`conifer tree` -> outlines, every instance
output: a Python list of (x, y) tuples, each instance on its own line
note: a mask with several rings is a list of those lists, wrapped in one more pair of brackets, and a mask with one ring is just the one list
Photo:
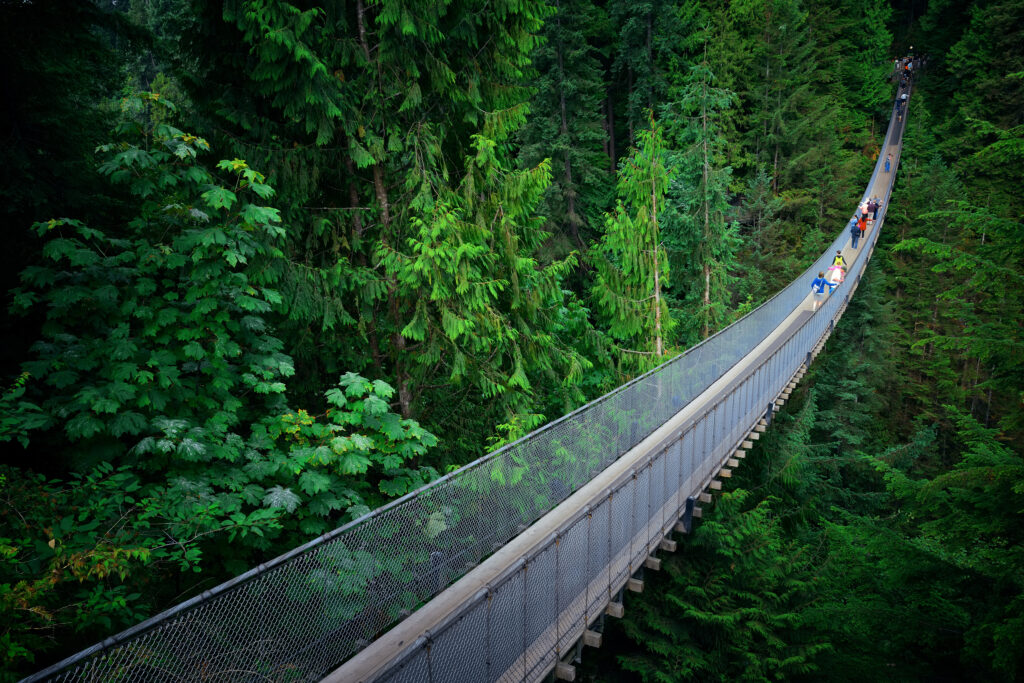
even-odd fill
[[(553, 335), (564, 297), (559, 283), (575, 262), (575, 257), (541, 267), (532, 256), (546, 235), (534, 210), (550, 180), (550, 167), (546, 162), (533, 169), (515, 172), (504, 169), (494, 141), (478, 135), (475, 139), (476, 154), (467, 161), (467, 173), (458, 188), (446, 192), (427, 208), (429, 213), (412, 212), (412, 227), (417, 231), (401, 245), (381, 244), (378, 260), (413, 308), (401, 335), (416, 345), (416, 352), (408, 367), (418, 392), (412, 398), (417, 401), (425, 387), (471, 384), (491, 406), (503, 406), (502, 421), (510, 421), (531, 412), (534, 380), (543, 375), (568, 372), (563, 381), (571, 389), (589, 362)], [(573, 400), (583, 399), (576, 391)]]
[(676, 61), (683, 37), (675, 6), (670, 0), (610, 0), (608, 12), (618, 32), (613, 67), (624, 103), (625, 122), (630, 144), (634, 144), (636, 136), (646, 126), (647, 110), (657, 110), (664, 102), (669, 90), (671, 65)]
[(603, 11), (588, 0), (557, 0), (554, 5), (556, 13), (545, 21), (541, 42), (534, 50), (530, 60), (537, 71), (536, 92), (530, 101), (530, 116), (520, 135), (520, 161), (527, 167), (537, 166), (544, 158), (551, 158), (553, 179), (540, 208), (555, 232), (567, 235), (572, 245), (582, 247), (596, 234), (609, 198), (610, 175), (603, 149), (607, 139), (603, 126), (602, 110), (604, 95), (603, 74), (594, 41), (608, 21)]
[(664, 294), (669, 282), (669, 267), (661, 231), (669, 174), (666, 164), (662, 127), (651, 116), (649, 129), (638, 132), (638, 145), (622, 163), (617, 184), (619, 198), (615, 210), (607, 215), (604, 235), (591, 251), (596, 272), (592, 295), (596, 307), (611, 336), (620, 344), (619, 349), (624, 355), (619, 364), (643, 368), (657, 364), (665, 354), (666, 336), (674, 326)]
[(707, 59), (707, 33), (704, 29), (704, 53), (689, 69), (676, 90), (675, 101), (668, 109), (672, 123), (670, 132), (678, 152), (672, 153), (673, 165), (677, 171), (669, 190), (671, 206), (666, 223), (667, 239), (675, 250), (672, 261), (676, 264), (676, 288), (690, 326), (685, 338), (687, 344), (707, 336), (723, 322), (732, 299), (730, 270), (735, 267), (736, 226), (728, 221), (731, 168), (723, 166), (725, 141), (717, 121), (719, 113), (730, 108), (734, 100), (733, 93), (717, 87)]
[(773, 192), (778, 193), (781, 170), (788, 150), (787, 128), (797, 117), (795, 103), (807, 92), (809, 57), (806, 30), (806, 14), (797, 0), (752, 0), (735, 4), (731, 9), (738, 25), (743, 27), (745, 50), (735, 56), (741, 62), (744, 75), (739, 93), (746, 103), (750, 114), (745, 124), (747, 149), (755, 164), (763, 165), (771, 175)]
[(657, 593), (626, 613), (623, 630), (644, 649), (618, 657), (624, 669), (638, 673), (643, 681), (667, 682), (701, 680), (719, 677), (725, 680), (763, 680), (811, 675), (818, 670), (815, 659), (830, 646), (799, 628), (800, 613), (813, 590), (810, 556), (785, 537), (779, 515), (773, 509), (776, 501), (766, 499), (748, 508), (744, 504), (751, 496), (743, 490), (722, 495), (713, 520), (704, 520), (697, 529), (685, 555), (671, 558), (666, 564), (667, 581), (655, 583)]

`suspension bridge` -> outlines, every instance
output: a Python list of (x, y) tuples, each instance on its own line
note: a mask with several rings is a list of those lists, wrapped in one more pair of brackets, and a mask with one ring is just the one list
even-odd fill
[[(753, 312), (672, 360), (585, 406), (431, 484), (23, 680), (27, 681), (302, 681), (415, 683), (536, 681), (548, 677), (572, 681), (581, 647), (601, 645), (603, 618), (623, 616), (627, 592), (643, 590), (643, 572), (660, 568), (659, 554), (676, 550), (673, 534), (689, 532), (694, 519), (769, 425), (830, 335), (856, 289), (883, 226), (898, 163), (907, 111), (891, 118), (883, 146), (863, 197), (883, 198), (876, 221), (856, 250), (845, 229), (807, 271)], [(810, 280), (829, 265), (838, 249), (848, 264), (847, 278), (817, 311), (812, 311)], [(888, 153), (894, 161), (891, 172), (883, 170)]]

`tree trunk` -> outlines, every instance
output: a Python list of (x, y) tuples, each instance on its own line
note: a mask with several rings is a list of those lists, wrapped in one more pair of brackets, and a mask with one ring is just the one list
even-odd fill
[[(701, 109), (703, 162), (702, 167), (702, 200), (704, 212), (703, 243), (702, 247), (703, 257), (704, 286), (703, 303), (704, 310), (702, 336), (706, 339), (709, 335), (711, 311), (710, 300), (710, 279), (712, 254), (710, 252), (710, 201), (709, 197), (710, 165), (708, 142), (707, 82), (702, 85), (702, 102)], [(706, 43), (705, 45), (705, 61), (706, 59)]]
[[(394, 372), (400, 412), (403, 418), (412, 418), (411, 402), (410, 378), (407, 373), (405, 360), (406, 352), (406, 342), (401, 333), (403, 327), (399, 303), (398, 283), (393, 276), (387, 276), (387, 290), (388, 310), (394, 327), (391, 337), (392, 345), (394, 349)], [(373, 171), (375, 193), (381, 208), (381, 219), (382, 223), (381, 242), (387, 248), (390, 240), (389, 230), (391, 221), (388, 192), (384, 182), (381, 164), (374, 164)]]
[(614, 105), (612, 97), (611, 90), (609, 90), (606, 96), (608, 138), (609, 162), (609, 169), (614, 177), (616, 169), (616, 150), (614, 122)]
[[(579, 229), (580, 220), (577, 214), (576, 201), (576, 191), (574, 186), (571, 166), (567, 107), (565, 92), (565, 78), (563, 58), (564, 47), (560, 39), (557, 46), (557, 56), (559, 75), (560, 110), (561, 122), (560, 129), (566, 149), (564, 153), (565, 181), (564, 192), (567, 204), (567, 215), (571, 235), (575, 243), (582, 248), (586, 247), (580, 238)], [(560, 29), (560, 14), (556, 14), (556, 22)], [(560, 4), (556, 2), (556, 11), (560, 12)]]
[(364, 227), (360, 213), (360, 205), (356, 182), (356, 176), (352, 158), (346, 155), (344, 165), (347, 178), (347, 186), (349, 194), (349, 205), (352, 215), (352, 225), (353, 229), (350, 235), (350, 240), (351, 248), (355, 251), (357, 242), (364, 230)]
[[(646, 53), (648, 65), (654, 65), (653, 44), (653, 12), (648, 12), (647, 17)], [(648, 85), (648, 109), (654, 110), (654, 80), (650, 77)]]
[(779, 160), (779, 146), (776, 142), (774, 150), (772, 181), (772, 187), (773, 193), (778, 194), (778, 180), (779, 174), (778, 170)]
[(657, 196), (655, 179), (652, 175), (652, 229), (653, 233), (654, 289), (655, 323), (655, 352), (658, 357), (663, 356), (663, 345), (661, 327), (659, 258), (658, 252), (659, 242), (659, 235), (657, 219)]
[[(635, 144), (634, 125), (633, 114), (627, 106), (628, 132), (630, 145)], [(629, 96), (632, 95), (634, 87), (634, 75), (632, 66), (630, 66), (627, 71), (628, 77), (628, 84), (627, 91)], [(627, 97), (627, 103), (631, 101), (631, 97)]]
[[(387, 277), (387, 290), (388, 312), (394, 329), (391, 338), (394, 351), (394, 365), (395, 381), (399, 402), (399, 410), (402, 418), (412, 418), (410, 382), (405, 363), (406, 349), (405, 338), (400, 334), (403, 327), (399, 305), (398, 285), (394, 277)], [(377, 161), (372, 168), (374, 192), (380, 208), (381, 232), (381, 242), (386, 248), (389, 242), (391, 217), (388, 192), (381, 163)], [(360, 45), (369, 67), (373, 65), (366, 33), (365, 10), (363, 0), (357, 0), (357, 24)]]

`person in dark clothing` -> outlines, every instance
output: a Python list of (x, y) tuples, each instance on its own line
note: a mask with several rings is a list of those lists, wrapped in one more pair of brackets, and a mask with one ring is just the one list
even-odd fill
[(851, 219), (849, 226), (849, 230), (851, 235), (852, 243), (852, 248), (857, 250), (859, 240), (861, 236), (860, 230), (857, 224), (857, 219)]

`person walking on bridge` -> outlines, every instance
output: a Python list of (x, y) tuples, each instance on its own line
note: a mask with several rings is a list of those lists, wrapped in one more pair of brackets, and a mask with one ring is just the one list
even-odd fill
[(866, 220), (864, 217), (860, 217), (857, 221), (857, 227), (859, 231), (862, 239), (865, 235), (867, 225), (866, 224)]
[(861, 235), (860, 230), (857, 224), (857, 220), (853, 217), (848, 224), (848, 228), (851, 235), (852, 245), (851, 245), (853, 249), (857, 249), (859, 240)]
[(836, 286), (824, 277), (824, 271), (819, 271), (818, 277), (813, 280), (811, 286), (813, 297), (812, 311), (816, 311), (825, 299), (826, 295), (825, 288), (828, 287), (828, 294)]
[(892, 154), (890, 153), (886, 156), (884, 169), (886, 173), (889, 173), (891, 170)]

